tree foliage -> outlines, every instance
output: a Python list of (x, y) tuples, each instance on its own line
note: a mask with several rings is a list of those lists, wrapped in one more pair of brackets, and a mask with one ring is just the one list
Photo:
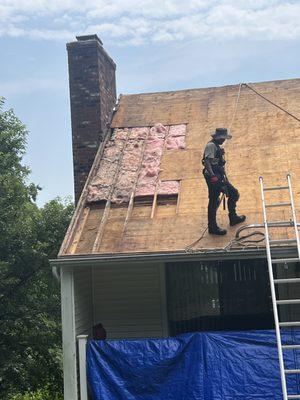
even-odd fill
[(60, 390), (62, 385), (61, 362), (61, 338), (59, 285), (53, 278), (48, 259), (56, 256), (61, 242), (73, 211), (73, 206), (70, 201), (64, 202), (58, 198), (51, 201), (41, 208), (36, 205), (36, 198), (40, 188), (28, 181), (30, 172), (28, 168), (22, 164), (22, 158), (26, 149), (27, 130), (11, 109), (4, 111), (4, 101), (0, 98), (0, 320), (1, 328), (0, 347), (0, 398), (6, 398), (10, 395), (38, 389), (46, 386), (55, 392)]

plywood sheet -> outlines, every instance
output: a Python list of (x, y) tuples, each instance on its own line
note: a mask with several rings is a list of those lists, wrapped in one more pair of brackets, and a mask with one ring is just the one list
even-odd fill
[(203, 168), (201, 162), (202, 156), (202, 152), (199, 150), (180, 150), (178, 151), (169, 151), (164, 153), (162, 158), (161, 167), (162, 170), (160, 178), (162, 180), (178, 180), (190, 178), (195, 178), (199, 176)]
[[(124, 232), (124, 224), (128, 209), (111, 208), (98, 253), (172, 251), (181, 250), (198, 238), (207, 226), (207, 210), (208, 196), (206, 184), (203, 178), (201, 161), (204, 147), (216, 127), (228, 127), (231, 123), (238, 91), (238, 84), (224, 87), (122, 96), (119, 107), (113, 119), (112, 127), (124, 128), (128, 127), (149, 126), (159, 123), (170, 125), (187, 123), (186, 145), (185, 150), (176, 150), (164, 151), (159, 180), (180, 180), (179, 198), (177, 207), (159, 207), (150, 219), (152, 205), (134, 206)], [(292, 174), (297, 211), (300, 218), (300, 124), (290, 117), (270, 104), (264, 101), (248, 89), (243, 88), (231, 132), (233, 136), (232, 140), (226, 142), (227, 173), (230, 181), (241, 192), (237, 211), (247, 215), (247, 223), (262, 223), (260, 189), (258, 179), (261, 174), (267, 186), (284, 185), (287, 171)], [(271, 100), (300, 117), (300, 79), (282, 81), (266, 82), (251, 85), (257, 90)], [(82, 216), (72, 233), (74, 240), (67, 252), (76, 253), (89, 253), (101, 219), (101, 211), (91, 207), (90, 211)], [(229, 230), (225, 237), (217, 237), (206, 234), (199, 244), (200, 249), (224, 248), (234, 237), (237, 227), (229, 227), (227, 211), (220, 207), (218, 214), (219, 225)], [(276, 220), (290, 219), (289, 210), (272, 209), (269, 214), (270, 218)], [(267, 201), (274, 202), (287, 200), (284, 192), (267, 193)], [(275, 230), (271, 232), (274, 237), (291, 234), (291, 230)]]
[(83, 230), (75, 252), (79, 254), (87, 254), (91, 253), (98, 229), (99, 228), (104, 209), (104, 206), (93, 205), (90, 209), (88, 217), (85, 222)]

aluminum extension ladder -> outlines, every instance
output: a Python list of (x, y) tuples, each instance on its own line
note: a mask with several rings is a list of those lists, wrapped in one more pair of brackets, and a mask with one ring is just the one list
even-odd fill
[[(292, 190), (291, 177), (289, 173), (286, 177), (287, 181), (287, 185), (283, 186), (268, 187), (264, 187), (263, 177), (259, 177), (261, 192), (265, 233), (266, 248), (272, 301), (276, 333), (280, 370), (283, 396), (283, 400), (294, 399), (300, 399), (300, 394), (287, 394), (286, 374), (300, 374), (300, 369), (285, 369), (283, 354), (283, 351), (287, 351), (295, 349), (300, 349), (300, 343), (298, 344), (283, 345), (281, 339), (281, 328), (300, 326), (300, 322), (279, 322), (278, 305), (300, 304), (300, 299), (288, 299), (280, 300), (276, 298), (276, 294), (275, 285), (282, 284), (291, 284), (300, 283), (300, 278), (274, 279), (273, 268), (273, 264), (281, 264), (285, 265), (289, 263), (300, 262), (300, 247), (298, 227)], [(293, 243), (297, 245), (297, 250), (298, 258), (287, 258), (285, 259), (273, 258), (271, 252), (271, 245), (282, 244), (293, 244)], [(286, 207), (284, 206), (290, 207), (292, 220), (288, 221), (272, 221), (268, 222), (266, 209), (270, 207)], [(294, 227), (295, 235), (295, 239), (282, 239), (272, 240), (269, 235), (269, 227)], [(287, 190), (289, 194), (289, 201), (287, 202), (274, 203), (266, 204), (265, 197), (265, 191), (276, 191), (278, 190)]]

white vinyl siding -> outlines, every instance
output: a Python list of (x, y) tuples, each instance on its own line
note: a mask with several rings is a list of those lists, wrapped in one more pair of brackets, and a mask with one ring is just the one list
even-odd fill
[(101, 322), (107, 332), (108, 339), (130, 338), (162, 337), (167, 334), (165, 326), (165, 314), (163, 308), (164, 285), (163, 272), (163, 268), (160, 264), (147, 265), (111, 265), (98, 268), (94, 268), (93, 274), (94, 296), (94, 317), (95, 323)]
[(92, 277), (91, 273), (92, 269), (89, 267), (81, 267), (74, 270), (74, 287), (75, 297), (74, 295), (75, 303), (75, 326), (76, 336), (84, 334), (90, 335), (93, 324), (93, 312), (92, 289)]

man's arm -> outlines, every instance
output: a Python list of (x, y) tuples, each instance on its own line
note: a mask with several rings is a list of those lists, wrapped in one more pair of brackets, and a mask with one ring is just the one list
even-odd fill
[(212, 169), (211, 163), (209, 158), (205, 158), (204, 161), (204, 162), (206, 169), (210, 176), (214, 176), (214, 173)]

